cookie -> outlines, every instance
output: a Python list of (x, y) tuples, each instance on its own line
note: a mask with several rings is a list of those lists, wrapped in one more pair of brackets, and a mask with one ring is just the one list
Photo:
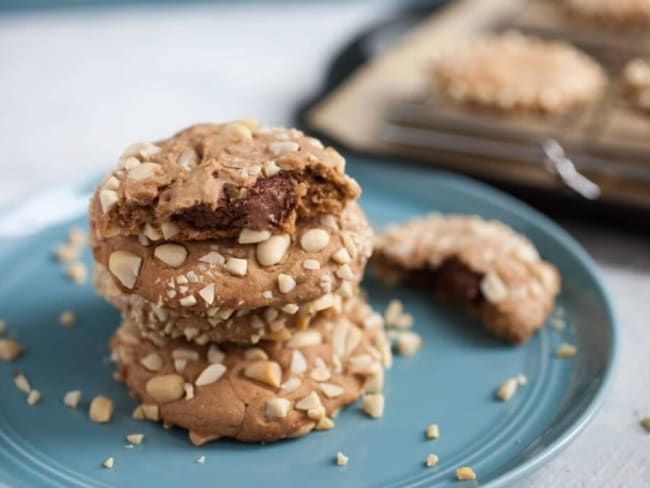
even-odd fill
[(116, 169), (107, 175), (96, 190), (90, 204), (90, 219), (98, 239), (114, 236), (144, 236), (150, 240), (173, 239), (177, 241), (229, 238), (238, 236), (243, 229), (271, 233), (292, 233), (297, 218), (309, 218), (321, 215), (339, 215), (347, 203), (357, 198), (360, 192), (359, 185), (344, 173), (345, 161), (338, 152), (295, 129), (261, 127), (254, 121), (243, 120), (224, 124), (200, 124), (189, 127), (170, 138), (153, 143), (137, 143), (128, 147), (121, 156)]
[(561, 4), (567, 9), (569, 13), (581, 19), (601, 25), (616, 27), (631, 27), (640, 28), (650, 26), (650, 0), (562, 0)]
[[(169, 426), (176, 426), (189, 430), (191, 442), (198, 445), (224, 436), (247, 442), (267, 442), (304, 435), (314, 429), (323, 429), (332, 427), (331, 420), (343, 406), (354, 402), (365, 392), (379, 392), (383, 387), (383, 368), (391, 366), (390, 348), (379, 317), (360, 298), (348, 302), (344, 314), (330, 319), (319, 319), (308, 330), (295, 334), (287, 342), (262, 342), (254, 347), (224, 345), (196, 346), (179, 339), (160, 346), (139, 338), (135, 326), (125, 321), (112, 339), (113, 358), (119, 366), (119, 373), (133, 397), (143, 403), (139, 411), (148, 418), (160, 420)], [(379, 319), (369, 321), (369, 316)]]
[(433, 214), (387, 228), (377, 236), (372, 261), (373, 268), (378, 277), (389, 283), (410, 282), (432, 289), (438, 297), (464, 308), (479, 317), (489, 332), (514, 344), (526, 341), (542, 326), (553, 307), (555, 298), (560, 289), (560, 275), (553, 265), (542, 260), (531, 242), (502, 223), (469, 216)]
[(563, 113), (574, 107), (592, 102), (600, 97), (607, 80), (604, 71), (597, 62), (571, 45), (561, 41), (546, 41), (524, 36), (515, 32), (507, 32), (478, 42), (441, 59), (435, 64), (433, 72), (437, 89), (452, 100), (468, 105), (512, 113), (521, 112), (556, 114)]
[(183, 338), (188, 341), (201, 345), (228, 342), (255, 344), (262, 340), (285, 341), (293, 332), (306, 329), (314, 318), (320, 316), (330, 316), (334, 313), (340, 313), (343, 301), (357, 294), (359, 290), (349, 286), (343, 286), (336, 291), (318, 299), (318, 303), (285, 304), (281, 308), (263, 307), (258, 309), (216, 310), (208, 316), (182, 314), (149, 301), (136, 294), (124, 293), (115, 285), (107, 270), (99, 265), (95, 267), (94, 282), (97, 292), (118, 309), (124, 318), (139, 328), (142, 336), (157, 344), (166, 339)]
[(93, 242), (93, 252), (96, 262), (109, 270), (115, 284), (125, 293), (133, 293), (166, 309), (181, 310), (186, 315), (211, 317), (226, 310), (255, 309), (272, 306), (279, 309), (288, 304), (307, 304), (337, 290), (346, 283), (354, 286), (360, 281), (366, 262), (372, 250), (372, 231), (362, 211), (356, 203), (351, 203), (338, 218), (330, 215), (302, 221), (294, 234), (274, 234), (259, 242), (243, 244), (234, 239), (214, 241), (171, 242), (146, 245), (135, 237), (116, 236)]
[(650, 112), (650, 58), (638, 58), (628, 62), (624, 69), (623, 75), (624, 95), (632, 105), (641, 110)]

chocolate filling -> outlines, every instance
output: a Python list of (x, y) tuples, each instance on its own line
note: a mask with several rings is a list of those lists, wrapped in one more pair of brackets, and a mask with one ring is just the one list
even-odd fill
[(459, 260), (455, 258), (449, 258), (443, 262), (441, 266), (434, 270), (418, 270), (411, 273), (410, 280), (420, 286), (431, 289), (442, 298), (463, 307), (474, 307), (480, 305), (483, 299), (480, 289), (481, 274), (473, 272), (468, 268)]
[(259, 179), (243, 196), (237, 194), (238, 189), (234, 187), (224, 189), (225, 195), (219, 201), (216, 209), (211, 208), (209, 204), (200, 204), (183, 210), (175, 214), (172, 219), (202, 231), (225, 230), (236, 228), (265, 229), (281, 229), (286, 219), (295, 208), (297, 203), (293, 181), (289, 175), (279, 174), (268, 178)]

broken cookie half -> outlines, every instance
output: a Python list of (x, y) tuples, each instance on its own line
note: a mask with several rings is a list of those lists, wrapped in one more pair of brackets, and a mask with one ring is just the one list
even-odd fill
[(405, 282), (431, 289), (438, 298), (466, 309), (481, 320), (488, 331), (498, 337), (516, 344), (526, 341), (542, 326), (551, 311), (560, 288), (560, 274), (553, 265), (541, 259), (534, 245), (523, 236), (498, 221), (487, 221), (474, 216), (432, 214), (386, 228), (377, 236), (372, 264), (375, 273), (381, 280), (390, 284)]

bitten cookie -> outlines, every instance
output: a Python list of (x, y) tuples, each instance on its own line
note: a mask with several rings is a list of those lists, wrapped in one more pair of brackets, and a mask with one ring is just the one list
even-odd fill
[(496, 336), (514, 343), (524, 342), (541, 327), (552, 309), (555, 298), (560, 288), (560, 277), (556, 267), (542, 260), (531, 242), (500, 222), (483, 220), (479, 217), (431, 215), (387, 228), (377, 236), (371, 264), (379, 278), (390, 283), (406, 281), (430, 288), (441, 298), (464, 308), (479, 317), (490, 332)]
[(650, 0), (562, 0), (561, 3), (570, 13), (578, 18), (601, 25), (616, 27), (631, 27), (640, 28), (650, 26)]
[(137, 143), (128, 147), (120, 158), (117, 169), (108, 174), (96, 190), (90, 205), (90, 217), (97, 239), (118, 235), (139, 236), (153, 241), (172, 239), (179, 241), (236, 237), (242, 229), (276, 233), (293, 233), (296, 217), (307, 218), (326, 214), (339, 215), (348, 201), (356, 199), (360, 192), (359, 185), (344, 173), (345, 160), (332, 148), (324, 148), (320, 142), (294, 129), (261, 127), (254, 121), (243, 120), (224, 124), (200, 124), (187, 128), (168, 139), (152, 143)]
[(185, 315), (220, 317), (228, 310), (255, 309), (272, 306), (279, 309), (288, 304), (305, 305), (337, 290), (346, 283), (355, 286), (360, 280), (367, 260), (372, 250), (372, 230), (357, 203), (350, 203), (341, 216), (335, 217), (330, 215), (301, 221), (294, 234), (256, 235), (255, 239), (241, 238), (250, 235), (242, 231), (239, 240), (168, 242), (146, 245), (134, 237), (117, 236), (94, 242), (92, 250), (97, 263), (108, 269), (116, 286), (125, 293), (134, 293), (164, 309), (180, 310)]
[(285, 438), (302, 436), (314, 429), (327, 429), (333, 426), (331, 419), (344, 406), (357, 400), (365, 392), (380, 392), (383, 387), (383, 369), (391, 364), (390, 346), (383, 330), (381, 319), (359, 298), (348, 303), (345, 314), (328, 320), (319, 320), (306, 330), (295, 334), (286, 342), (264, 342), (254, 347), (230, 345), (197, 346), (181, 341), (172, 341), (161, 347), (140, 339), (134, 326), (125, 322), (112, 339), (113, 357), (119, 367), (119, 372), (133, 396), (143, 403), (138, 413), (145, 417), (187, 429), (194, 444), (199, 445), (221, 437), (229, 437), (248, 442), (267, 442)]
[(262, 340), (285, 341), (294, 332), (305, 329), (318, 316), (326, 317), (336, 313), (341, 313), (342, 301), (357, 294), (359, 289), (346, 282), (334, 292), (325, 294), (314, 301), (299, 304), (288, 303), (278, 308), (272, 306), (255, 309), (216, 309), (208, 315), (183, 314), (149, 301), (136, 294), (122, 292), (114, 283), (108, 271), (100, 265), (96, 265), (93, 280), (99, 294), (117, 308), (125, 319), (139, 328), (141, 336), (156, 344), (161, 344), (167, 339), (183, 338), (189, 342), (204, 345), (210, 342), (218, 343), (229, 342), (255, 344)]
[(624, 94), (631, 104), (637, 108), (644, 111), (650, 112), (650, 58), (639, 58), (628, 62), (624, 69), (623, 76)]
[(436, 88), (450, 98), (457, 102), (506, 112), (563, 113), (576, 106), (592, 102), (599, 97), (607, 81), (605, 73), (597, 62), (571, 45), (560, 41), (546, 41), (524, 36), (515, 32), (509, 32), (479, 41), (464, 49), (452, 53), (435, 63), (433, 72)]

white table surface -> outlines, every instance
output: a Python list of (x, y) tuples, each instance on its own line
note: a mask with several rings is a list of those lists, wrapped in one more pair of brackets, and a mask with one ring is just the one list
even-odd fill
[[(45, 186), (55, 185), (111, 165), (124, 147), (135, 139), (153, 139), (196, 121), (224, 120), (248, 116), (273, 124), (288, 124), (295, 103), (312, 93), (318, 86), (324, 65), (350, 35), (385, 10), (386, 5), (365, 1), (351, 3), (208, 5), (48, 11), (0, 14), (0, 206)], [(569, 223), (565, 227), (580, 240), (597, 261), (614, 298), (620, 320), (621, 345), (616, 382), (602, 410), (586, 430), (565, 452), (530, 477), (526, 487), (575, 487), (650, 486), (650, 436), (639, 426), (639, 417), (650, 414), (650, 242), (612, 231)]]

